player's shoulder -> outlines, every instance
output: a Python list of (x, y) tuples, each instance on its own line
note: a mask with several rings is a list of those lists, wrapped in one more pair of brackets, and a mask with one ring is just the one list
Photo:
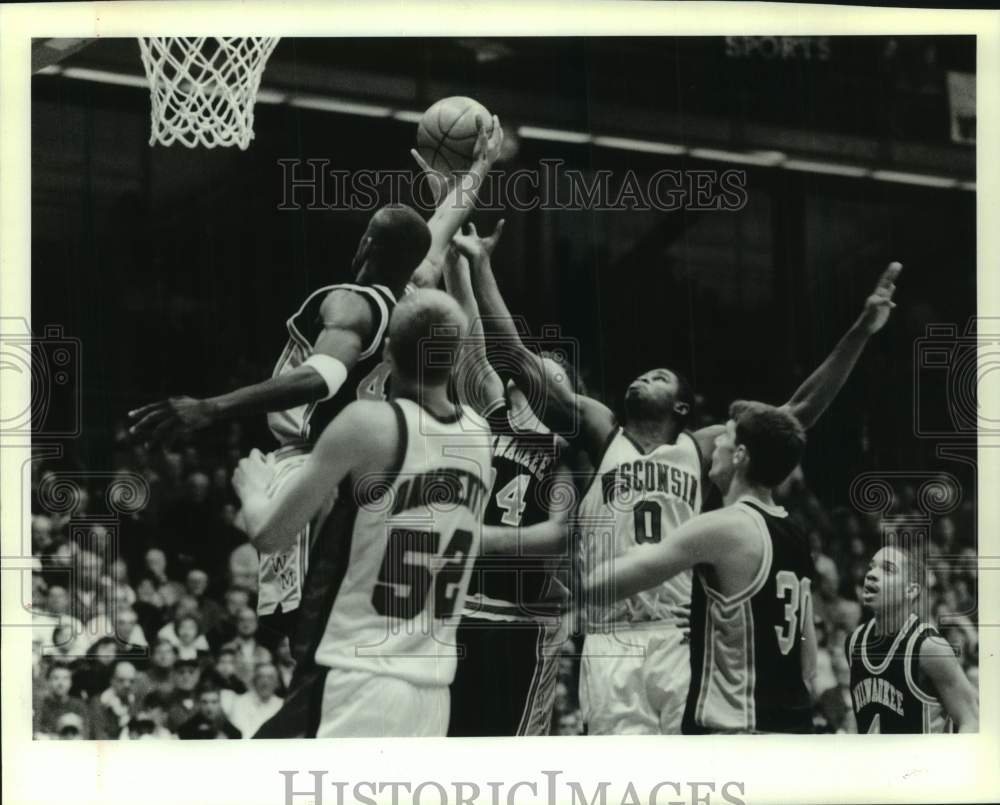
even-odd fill
[(365, 297), (365, 289), (361, 286), (340, 285), (331, 287), (320, 304), (320, 312), (324, 322), (328, 326), (334, 323), (337, 327), (349, 328), (353, 325), (370, 326), (374, 320), (374, 316), (372, 308)]
[(356, 400), (347, 404), (335, 418), (340, 430), (366, 442), (394, 441), (398, 436), (397, 423), (401, 417), (398, 408), (389, 402), (373, 400)]
[(324, 432), (316, 449), (326, 449), (340, 453), (344, 451), (365, 457), (362, 463), (379, 464), (395, 455), (401, 442), (405, 437), (405, 420), (399, 408), (390, 402), (371, 400), (355, 400), (346, 405)]
[(744, 539), (747, 529), (754, 527), (745, 512), (739, 506), (727, 506), (722, 508), (698, 515), (687, 522), (699, 531), (711, 536), (715, 541), (740, 542)]
[(917, 628), (921, 630), (918, 637), (920, 641), (918, 650), (921, 661), (934, 661), (942, 659), (949, 660), (957, 660), (954, 649), (951, 644), (932, 627), (927, 624)]

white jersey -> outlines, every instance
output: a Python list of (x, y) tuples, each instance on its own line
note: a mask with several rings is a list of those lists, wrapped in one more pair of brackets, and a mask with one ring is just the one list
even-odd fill
[[(581, 538), (583, 572), (586, 576), (602, 563), (625, 553), (637, 545), (669, 539), (673, 531), (700, 511), (702, 505), (700, 452), (693, 437), (687, 431), (680, 434), (675, 444), (660, 445), (647, 454), (619, 428), (610, 439), (593, 479), (579, 506), (578, 527)], [(691, 571), (685, 571), (653, 588), (621, 601), (593, 602), (588, 608), (589, 628), (597, 632), (612, 626), (654, 621), (672, 621), (670, 606), (691, 602)]]
[(313, 655), (318, 665), (398, 677), (418, 685), (450, 685), (457, 664), (455, 633), (479, 544), (491, 470), (491, 434), (484, 419), (461, 407), (450, 421), (439, 420), (409, 399), (393, 400), (400, 432), (399, 470), (386, 478), (361, 480), (348, 489), (342, 486), (337, 504), (318, 538), (317, 554), (341, 544), (340, 567), (323, 576), (341, 574), (339, 578), (316, 579), (317, 583), (332, 588), (315, 595), (309, 577), (306, 606), (313, 600), (331, 602)]

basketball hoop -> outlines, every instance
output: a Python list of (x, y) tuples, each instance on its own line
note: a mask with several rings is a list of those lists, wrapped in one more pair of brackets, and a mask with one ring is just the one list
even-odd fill
[(150, 145), (157, 143), (168, 146), (178, 142), (191, 149), (200, 145), (208, 148), (238, 146), (242, 151), (247, 149), (253, 137), (254, 107), (264, 67), (280, 38), (261, 37), (207, 37), (153, 38), (139, 38), (142, 59), (151, 90), (151, 128)]

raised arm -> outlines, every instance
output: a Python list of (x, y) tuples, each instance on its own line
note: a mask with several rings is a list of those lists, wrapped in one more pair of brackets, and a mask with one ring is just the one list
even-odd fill
[(168, 441), (179, 434), (204, 428), (219, 420), (267, 412), (284, 410), (333, 396), (357, 362), (364, 345), (371, 337), (374, 323), (370, 307), (353, 291), (338, 289), (327, 295), (320, 308), (323, 328), (307, 361), (290, 372), (214, 397), (201, 399), (184, 396), (172, 397), (129, 412), (134, 423), (130, 429), (130, 435), (151, 441)]
[(886, 323), (895, 304), (892, 300), (895, 289), (895, 281), (902, 269), (902, 264), (893, 261), (881, 275), (873, 292), (866, 300), (861, 314), (825, 360), (799, 387), (785, 405), (807, 429), (814, 425), (842, 388), (871, 336), (878, 332)]
[[(861, 314), (818, 368), (802, 383), (783, 407), (788, 408), (806, 429), (812, 427), (836, 397), (854, 368), (870, 337), (883, 328), (895, 304), (892, 300), (895, 289), (895, 281), (902, 269), (901, 263), (892, 261), (880, 277), (874, 291), (866, 300)], [(696, 431), (693, 435), (700, 448), (706, 468), (711, 456), (715, 440), (725, 429), (724, 425), (713, 425)]]
[(271, 553), (285, 549), (292, 545), (296, 536), (329, 501), (340, 483), (351, 473), (359, 476), (367, 470), (391, 465), (399, 436), (394, 413), (388, 403), (357, 401), (347, 406), (325, 429), (296, 479), (282, 489), (276, 500), (269, 499), (268, 492), (274, 473), (273, 460), (269, 461), (256, 449), (239, 463), (233, 477), (233, 485), (242, 502), (241, 520), (252, 542), (261, 551)]
[(470, 330), (463, 342), (463, 349), (455, 369), (455, 379), (460, 402), (483, 415), (504, 399), (504, 386), (499, 376), (493, 369), (487, 358), (482, 319), (471, 284), (470, 263), (488, 261), (502, 233), (504, 223), (502, 219), (490, 237), (480, 238), (473, 224), (468, 224), (469, 235), (457, 234), (453, 241), (456, 252), (454, 259), (450, 258), (446, 262), (444, 276), (446, 289), (458, 302), (470, 323)]
[(499, 290), (489, 260), (472, 265), (473, 286), (487, 333), (487, 348), (491, 362), (509, 372), (532, 405), (535, 415), (548, 427), (585, 450), (595, 466), (599, 465), (607, 440), (617, 427), (616, 419), (608, 408), (596, 400), (575, 393), (555, 362), (544, 360), (525, 346)]
[(503, 141), (503, 131), (498, 117), (494, 115), (492, 129), (488, 134), (483, 120), (477, 117), (476, 122), (478, 132), (473, 162), (469, 169), (450, 179), (430, 166), (414, 148), (410, 153), (418, 163), (430, 183), (436, 202), (436, 208), (428, 223), (431, 234), (431, 245), (427, 254), (412, 276), (411, 281), (417, 287), (434, 288), (438, 286), (444, 268), (446, 255), (453, 238), (467, 221), (475, 205), (478, 191), (499, 155)]

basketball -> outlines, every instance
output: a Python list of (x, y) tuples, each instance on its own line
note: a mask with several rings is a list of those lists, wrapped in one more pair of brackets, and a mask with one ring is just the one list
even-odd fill
[(439, 100), (425, 111), (417, 129), (417, 150), (433, 169), (446, 173), (467, 169), (472, 163), (477, 136), (476, 121), (477, 116), (481, 117), (488, 133), (492, 131), (492, 115), (483, 105), (471, 98), (459, 96), (454, 96)]

